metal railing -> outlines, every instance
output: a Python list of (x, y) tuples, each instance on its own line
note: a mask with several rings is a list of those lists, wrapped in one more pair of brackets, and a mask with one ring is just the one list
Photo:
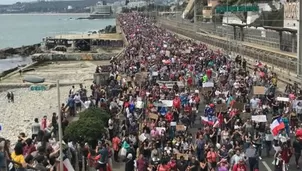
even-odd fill
[[(281, 46), (283, 50), (290, 52), (297, 52), (297, 48), (296, 47), (297, 41), (295, 41), (295, 46), (293, 47), (290, 33), (283, 33), (282, 37), (282, 41), (283, 40), (281, 44), (280, 43), (279, 33), (275, 31), (269, 30), (259, 30), (251, 28), (244, 28), (244, 41), (247, 42), (252, 43), (259, 44), (273, 48), (280, 49)], [(201, 22), (197, 23), (199, 30), (207, 33), (219, 36), (230, 37), (234, 40), (234, 30), (232, 26), (223, 25), (214, 23), (199, 23)], [(158, 21), (172, 22), (179, 25), (186, 25), (186, 27), (193, 27), (194, 23), (191, 23), (190, 21), (179, 18), (174, 18), (169, 16), (170, 17), (160, 17), (159, 16)], [(239, 28), (236, 28), (236, 35), (237, 41), (240, 36), (241, 36), (240, 33)], [(264, 37), (263, 32), (265, 32), (265, 36)]]

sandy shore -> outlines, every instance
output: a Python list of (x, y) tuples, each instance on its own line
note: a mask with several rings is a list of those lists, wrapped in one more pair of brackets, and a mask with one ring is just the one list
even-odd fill
[[(13, 92), (15, 96), (15, 103), (8, 103), (6, 97), (7, 91), (1, 92), (0, 95), (0, 110), (1, 118), (0, 122), (2, 125), (3, 129), (0, 133), (0, 136), (9, 139), (13, 142), (17, 141), (17, 137), (20, 132), (24, 132), (31, 137), (31, 126), (35, 117), (40, 119), (46, 114), (50, 120), (53, 112), (58, 112), (57, 92), (56, 88), (52, 88), (46, 91), (30, 91), (29, 88), (18, 88), (20, 89), (15, 89), (7, 90)], [(37, 67), (35, 71), (26, 73), (26, 75), (37, 75), (46, 78), (46, 83), (55, 81), (56, 79), (60, 79), (60, 82), (82, 82), (84, 86), (86, 86), (89, 91), (89, 87), (92, 83), (93, 75), (97, 64), (90, 62), (67, 62), (53, 63), (49, 65)], [(66, 103), (66, 102), (71, 86), (67, 86), (63, 87), (60, 87), (60, 103)], [(22, 77), (17, 74), (0, 82), (3, 83), (11, 83), (22, 84), (21, 81)], [(103, 62), (98, 62), (98, 65), (105, 63)], [(76, 85), (76, 88), (79, 88), (79, 85)], [(88, 91), (89, 95), (92, 92)]]

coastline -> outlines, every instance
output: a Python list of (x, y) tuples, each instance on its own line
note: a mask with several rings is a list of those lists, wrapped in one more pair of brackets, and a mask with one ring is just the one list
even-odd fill
[(6, 59), (11, 56), (16, 55), (25, 56), (29, 56), (36, 53), (40, 52), (38, 50), (41, 45), (41, 43), (34, 43), (36, 44), (27, 45), (19, 47), (9, 47), (1, 49), (0, 50), (0, 59)]
[(58, 15), (65, 16), (70, 15), (70, 16), (85, 15), (89, 15), (89, 13), (0, 13), (0, 15), (6, 16), (9, 15), (36, 15), (40, 16), (45, 15), (43, 16), (48, 15), (54, 15), (52, 16)]

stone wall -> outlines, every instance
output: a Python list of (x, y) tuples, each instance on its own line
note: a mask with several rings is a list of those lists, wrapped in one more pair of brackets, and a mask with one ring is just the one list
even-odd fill
[(39, 62), (50, 61), (79, 61), (84, 60), (88, 61), (99, 60), (110, 60), (112, 57), (117, 55), (117, 53), (109, 53), (111, 54), (105, 53), (64, 53), (60, 54), (48, 53), (42, 53), (40, 54), (35, 54), (32, 56), (32, 60), (35, 61)]

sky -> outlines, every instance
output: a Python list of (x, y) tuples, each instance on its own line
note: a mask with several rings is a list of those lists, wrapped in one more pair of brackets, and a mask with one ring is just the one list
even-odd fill
[(0, 0), (0, 4), (13, 4), (17, 2), (24, 2), (35, 1), (33, 0)]

